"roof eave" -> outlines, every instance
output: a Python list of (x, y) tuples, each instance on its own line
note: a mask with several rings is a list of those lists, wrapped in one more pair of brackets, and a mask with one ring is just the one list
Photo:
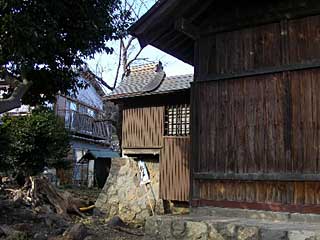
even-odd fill
[(129, 27), (129, 31), (133, 36), (137, 37), (139, 37), (135, 35), (136, 33), (141, 32), (141, 29), (146, 28), (149, 23), (150, 23), (150, 19), (155, 16), (161, 7), (162, 7), (167, 3), (171, 1), (165, 0), (158, 0), (147, 12), (134, 23)]
[[(148, 45), (151, 45), (191, 65), (193, 64), (193, 56), (189, 56), (181, 49), (176, 48), (173, 46), (167, 46), (167, 41), (162, 41), (161, 39), (165, 33), (171, 39), (179, 33), (178, 31), (172, 31), (172, 26), (174, 26), (176, 19), (169, 18), (172, 22), (168, 22), (168, 12), (177, 7), (180, 0), (160, 0), (146, 13), (132, 25), (129, 29), (130, 34), (138, 39), (140, 46), (144, 47)], [(189, 42), (194, 41), (187, 36), (184, 36), (181, 42)], [(160, 23), (166, 23), (164, 24), (159, 24), (162, 26), (160, 30), (156, 25)], [(158, 31), (162, 34), (154, 34), (155, 31)]]
[(118, 95), (108, 96), (104, 97), (104, 100), (109, 101), (120, 101), (122, 100), (135, 98), (140, 97), (148, 96), (163, 95), (174, 93), (189, 91), (190, 91), (190, 88), (183, 88), (185, 89), (181, 89), (166, 91), (158, 92), (140, 93), (136, 93), (128, 94), (120, 96)]

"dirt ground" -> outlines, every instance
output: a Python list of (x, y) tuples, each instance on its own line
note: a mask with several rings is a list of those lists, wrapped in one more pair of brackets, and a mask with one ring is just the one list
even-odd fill
[[(143, 229), (137, 229), (131, 228), (125, 225), (110, 224), (103, 216), (103, 213), (97, 210), (93, 210), (86, 212), (84, 217), (72, 216), (68, 219), (64, 218), (53, 212), (48, 214), (48, 212), (43, 213), (32, 207), (18, 201), (13, 201), (3, 186), (0, 189), (0, 239), (14, 239), (25, 240), (30, 239), (41, 240), (50, 239), (54, 240), (59, 239), (65, 239), (61, 237), (66, 231), (77, 223), (81, 223), (87, 231), (87, 235), (86, 240), (95, 239), (107, 240), (111, 239), (128, 240), (138, 240), (143, 239), (144, 232)], [(100, 191), (101, 190), (95, 189), (71, 188), (60, 188), (61, 191), (68, 191), (74, 196), (85, 200), (92, 204), (94, 203)]]

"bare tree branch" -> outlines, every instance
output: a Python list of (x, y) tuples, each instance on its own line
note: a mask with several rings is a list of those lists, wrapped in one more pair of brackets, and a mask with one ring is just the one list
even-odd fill
[[(101, 83), (110, 90), (114, 90), (117, 85), (126, 75), (131, 64), (135, 61), (137, 61), (139, 56), (143, 49), (135, 42), (136, 38), (132, 36), (126, 36), (119, 39), (119, 49), (115, 55), (115, 60), (112, 67), (110, 67), (112, 73), (114, 73), (113, 82), (109, 84), (105, 83), (101, 78)], [(144, 10), (148, 10), (149, 6), (149, 2), (145, 0), (124, 0), (122, 3), (122, 7), (123, 11), (127, 11), (131, 13), (133, 17), (138, 19), (140, 17)], [(99, 68), (96, 66), (96, 75), (102, 76), (103, 68), (100, 69), (100, 74), (97, 72)], [(138, 60), (147, 60), (144, 57)], [(157, 0), (152, 0), (155, 2)]]
[(98, 83), (100, 83), (107, 88), (112, 91), (113, 89), (114, 91), (114, 88), (108, 84), (101, 78), (95, 75), (97, 80), (100, 82)]
[(116, 87), (119, 76), (120, 69), (121, 65), (122, 49), (123, 41), (120, 41), (120, 48), (118, 63), (115, 77), (113, 87), (113, 89)]
[(10, 82), (13, 84), (17, 84), (13, 91), (13, 92), (9, 98), (1, 99), (0, 100), (0, 113), (3, 113), (13, 109), (21, 106), (21, 99), (32, 84), (32, 82), (27, 80), (24, 77), (22, 81), (22, 82), (15, 80), (10, 77), (4, 80), (8, 82), (9, 83)]
[(121, 59), (122, 63), (123, 70), (122, 68), (123, 74), (126, 70), (126, 67), (125, 69), (127, 62), (127, 54), (126, 47), (124, 43), (124, 39), (120, 39), (120, 49), (122, 49)]
[(128, 63), (127, 61), (126, 70), (130, 65), (131, 63), (132, 65), (132, 62), (136, 61), (138, 57), (144, 48), (141, 48), (141, 46), (138, 52), (137, 52), (134, 58), (132, 58)]

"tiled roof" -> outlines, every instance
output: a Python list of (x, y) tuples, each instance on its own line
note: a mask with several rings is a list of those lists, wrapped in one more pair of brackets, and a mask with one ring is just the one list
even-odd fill
[(118, 99), (139, 96), (168, 93), (181, 90), (190, 89), (190, 84), (193, 80), (193, 74), (182, 75), (172, 76), (166, 77), (161, 65), (157, 64), (149, 64), (147, 65), (137, 66), (132, 68), (129, 74), (124, 78), (120, 84), (112, 93), (107, 96), (107, 99)]

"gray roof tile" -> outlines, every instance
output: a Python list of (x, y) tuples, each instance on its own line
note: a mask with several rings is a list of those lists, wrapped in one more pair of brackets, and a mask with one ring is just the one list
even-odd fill
[[(130, 74), (123, 79), (123, 80), (119, 85), (112, 93), (107, 96), (107, 99), (118, 99), (137, 96), (142, 96), (147, 95), (168, 93), (171, 92), (188, 89), (190, 88), (190, 84), (193, 80), (193, 74), (180, 75), (172, 76), (164, 76), (160, 74), (156, 70), (157, 68), (157, 64), (150, 64), (146, 65), (138, 66), (132, 68)], [(151, 91), (144, 91), (149, 90)]]

